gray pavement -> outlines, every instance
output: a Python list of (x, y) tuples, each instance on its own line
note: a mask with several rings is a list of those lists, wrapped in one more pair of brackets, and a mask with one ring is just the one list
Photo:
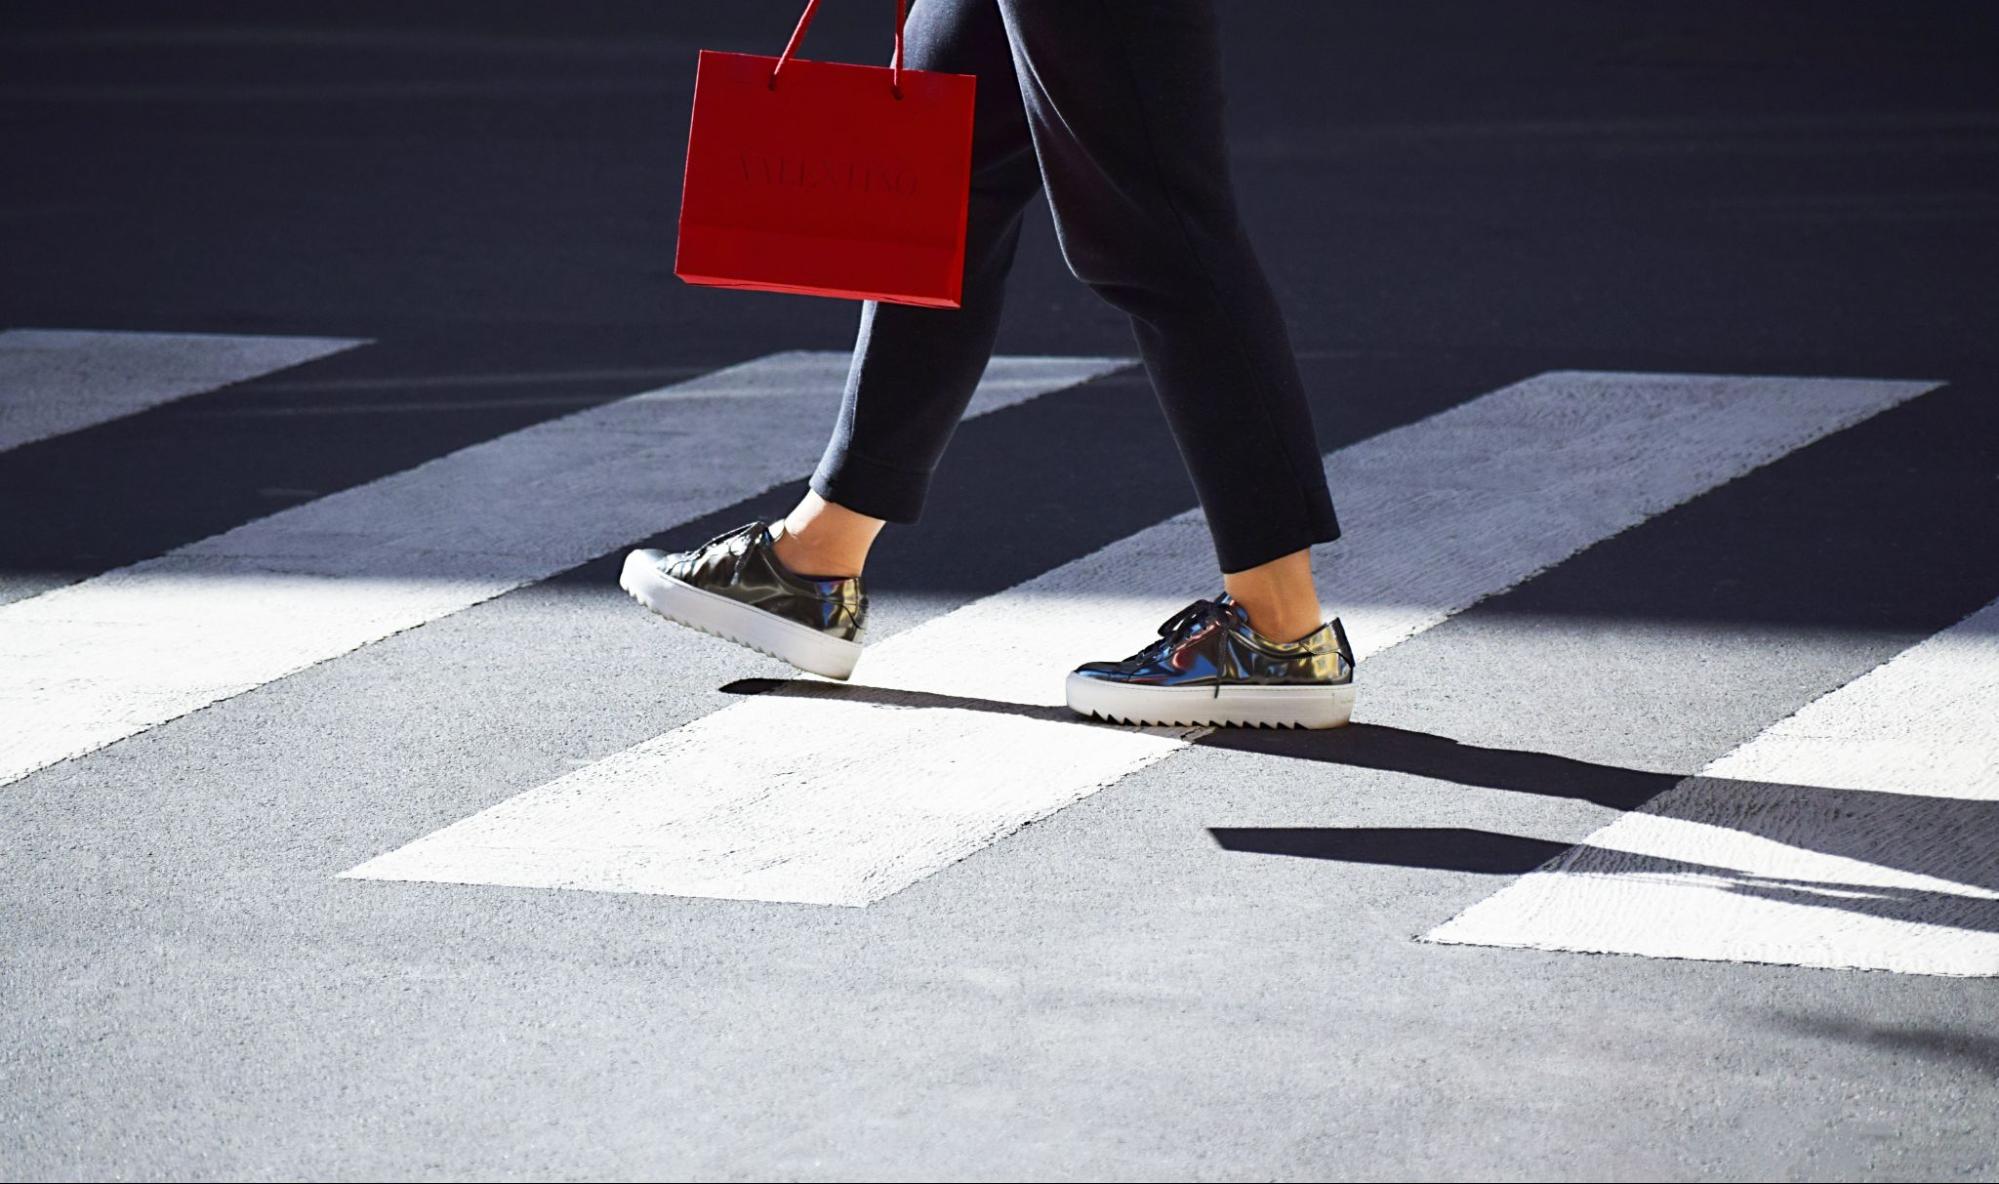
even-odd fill
[[(1228, 7), (1239, 187), (1289, 314), (1329, 450), (1553, 369), (1877, 376), (1949, 383), (1613, 537), (1365, 663), (1360, 721), (1337, 734), (1216, 733), (868, 908), (336, 879), (372, 856), (768, 688), (780, 665), (647, 618), (615, 588), (615, 553), (0, 786), (7, 888), (0, 900), (0, 1177), (32, 1178), (1365, 1179), (1991, 1179), (1999, 1176), (1996, 980), (1436, 945), (1413, 940), (1785, 716), (1999, 596), (1996, 353), (1982, 326), (1998, 255), (1992, 19), (1977, 7), (1270, 5)], [(373, 344), (1, 455), (0, 585), (24, 598), (557, 415), (760, 354), (850, 343), (852, 305), (682, 288), (665, 265), (694, 47), (755, 48), (797, 5), (759, 2), (712, 12), (632, 6), (396, 8), (9, 9), (0, 46), (0, 150), (38, 162), (0, 207), (0, 326), (331, 335)], [(872, 574), (880, 641), (1120, 539), (1193, 504), (1141, 372), (1126, 371), (966, 423), (924, 524), (892, 532)], [(1043, 215), (1023, 248), (1003, 352), (1128, 354), (1129, 330), (1061, 271)], [(872, 57), (869, 14), (830, 4), (813, 34), (826, 56)], [(796, 481), (654, 537), (675, 546), (790, 503)]]

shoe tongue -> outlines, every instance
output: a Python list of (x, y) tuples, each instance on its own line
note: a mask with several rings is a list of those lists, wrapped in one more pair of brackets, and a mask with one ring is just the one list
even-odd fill
[(1231, 626), (1248, 627), (1248, 618), (1240, 603), (1231, 597), (1226, 591), (1212, 600), (1212, 615)]

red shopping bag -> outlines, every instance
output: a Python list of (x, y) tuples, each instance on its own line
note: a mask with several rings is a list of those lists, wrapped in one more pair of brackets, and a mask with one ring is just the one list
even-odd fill
[(676, 250), (675, 274), (689, 283), (955, 308), (960, 306), (968, 196), (975, 75), (902, 69), (905, 0), (898, 0), (893, 64), (881, 67), (793, 58), (820, 1), (810, 0), (780, 57), (700, 50)]

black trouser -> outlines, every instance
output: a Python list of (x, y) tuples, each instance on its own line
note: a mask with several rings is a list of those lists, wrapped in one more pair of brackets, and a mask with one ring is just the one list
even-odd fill
[(1223, 572), (1237, 571), (1340, 535), (1308, 407), (1281, 313), (1238, 218), (1226, 157), (1218, 41), (1212, 0), (915, 0), (906, 25), (905, 67), (973, 74), (978, 78), (962, 308), (947, 310), (865, 301), (840, 416), (811, 486), (824, 498), (870, 516), (903, 523), (917, 520), (932, 473), (990, 358), (1025, 206), (1045, 186), (1064, 260), (1077, 277), (1129, 316), (1141, 354), (1204, 510)]

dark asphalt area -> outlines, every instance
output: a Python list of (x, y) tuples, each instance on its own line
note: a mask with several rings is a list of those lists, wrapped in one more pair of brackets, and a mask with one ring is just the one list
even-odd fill
[[(1309, 1178), (1999, 1178), (1999, 995), (1992, 982), (1486, 951), (1411, 954), (1404, 939), (1586, 834), (1600, 815), (1568, 814), (1451, 856), (1424, 855), (1383, 816), (1379, 852), (1266, 849), (1335, 880), (1283, 879), (1336, 934), (1199, 980), (1270, 1002), (1270, 1027), (1205, 1027), (1185, 1060), (1145, 1009), (1069, 1000), (1047, 982), (1114, 980), (1143, 951), (1074, 920), (1081, 862), (1119, 855), (1092, 835), (1131, 832), (1131, 869), (1163, 859), (1138, 803), (1102, 794), (989, 861), (982, 889), (933, 887), (816, 928), (815, 913), (531, 894), (356, 896), (330, 878), (386, 841), (372, 832), (306, 860), (289, 836), (264, 848), (245, 797), (225, 813), (260, 851), (247, 883), (285, 883), (266, 912), (213, 885), (117, 872), (116, 854), (63, 845), (102, 807), (137, 851), (147, 828), (135, 805), (91, 804), (88, 774), (57, 769), (1, 791), (21, 819), (58, 809), (0, 910), (0, 1177)], [(1989, 602), (1999, 574), (1999, 5), (1819, 2), (1222, 3), (1234, 175), (1243, 212), (1286, 314), (1328, 450), (1551, 369), (1936, 379), (1949, 385), (1716, 491), (1487, 606), (1463, 635), (1512, 617), (1593, 621), (1643, 664), (1642, 622), (1864, 635), (1860, 671)], [(777, 52), (800, 2), (6, 3), (0, 22), (0, 326), (363, 337), (371, 346), (0, 454), (0, 590), (22, 595), (122, 566), (261, 515), (565, 413), (778, 350), (850, 347), (853, 303), (690, 287), (671, 268), (695, 51)], [(924, 523), (894, 531), (872, 575), (895, 622), (1000, 590), (1195, 504), (1140, 371), (1040, 400), (968, 423), (955, 439)], [(1001, 353), (1131, 354), (1129, 325), (1063, 268), (1045, 206), (1034, 208), (1014, 271)], [(1551, 775), (1466, 729), (1463, 752), (1383, 732), (1360, 764), (1498, 788)], [(516, 755), (465, 755), (435, 815), (454, 819), (566, 768), (527, 738)], [(991, 1044), (973, 962), (1007, 958), (1054, 1021), (1019, 1045)], [(886, 62), (891, 4), (830, 0), (812, 29), (809, 57)], [(214, 771), (187, 730), (157, 739), (147, 786), (249, 786), (255, 770)], [(1297, 740), (1218, 737), (1195, 756), (1244, 795), (1284, 792), (1248, 760)], [(334, 836), (365, 787), (417, 758), (383, 750), (299, 817)], [(719, 665), (697, 693), (605, 729), (610, 749), (726, 700)], [(788, 503), (802, 481), (656, 536), (678, 546)], [(1653, 765), (1603, 750), (1604, 769), (1664, 789), (1699, 753), (1661, 743)], [(590, 1065), (681, 1055), (683, 1075), (638, 1084)], [(1218, 821), (1184, 805), (1192, 774), (1159, 773), (1160, 817)], [(612, 583), (615, 555), (550, 580), (546, 597)], [(30, 899), (71, 873), (138, 895)], [(1096, 889), (1142, 916), (1147, 882), (1127, 869)], [(449, 745), (506, 730), (501, 694)], [(175, 826), (160, 843), (213, 863), (206, 835)], [(320, 670), (301, 702), (363, 703)], [(120, 961), (174, 950), (171, 987)], [(1240, 941), (1282, 940), (1273, 895)], [(801, 1068), (771, 1061), (801, 1044), (824, 1050)], [(1633, 707), (1617, 727), (1673, 729)], [(1371, 918), (1341, 930), (1346, 891)], [(378, 967), (407, 971), (383, 998)]]

